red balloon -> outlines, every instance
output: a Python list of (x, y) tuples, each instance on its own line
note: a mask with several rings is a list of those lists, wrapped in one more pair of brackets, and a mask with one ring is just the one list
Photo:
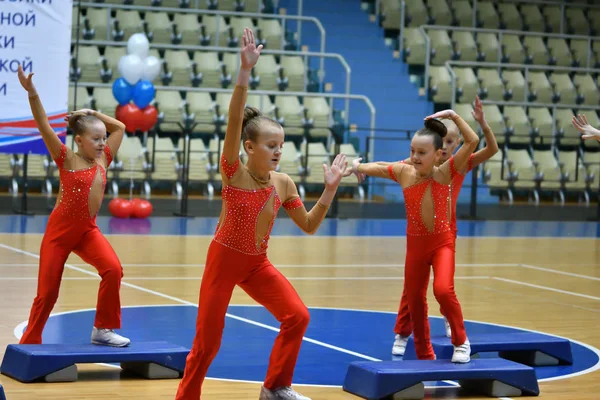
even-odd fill
[(133, 205), (130, 201), (123, 199), (119, 198), (115, 198), (109, 202), (109, 206), (108, 207), (110, 212), (112, 216), (119, 218), (129, 218), (133, 211)]
[(142, 199), (133, 199), (131, 202), (133, 206), (132, 217), (137, 218), (145, 218), (149, 217), (152, 213), (153, 209), (152, 205), (149, 201)]
[(121, 105), (117, 106), (115, 113), (116, 119), (124, 123), (126, 128), (126, 132), (135, 132), (138, 128), (139, 130), (140, 122), (142, 119), (142, 113), (138, 106), (132, 103)]
[(148, 131), (153, 128), (156, 123), (158, 119), (158, 112), (154, 105), (149, 105), (141, 110), (141, 116), (139, 121), (138, 128), (140, 131), (144, 132)]

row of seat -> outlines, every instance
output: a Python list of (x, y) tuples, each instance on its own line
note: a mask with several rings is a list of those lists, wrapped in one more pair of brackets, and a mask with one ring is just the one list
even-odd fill
[[(596, 25), (600, 19), (600, 9), (595, 2), (593, 7), (584, 7), (566, 1), (563, 31), (560, 31), (562, 17), (561, 6), (557, 4), (537, 4), (529, 2), (521, 2), (477, 1), (475, 20), (475, 26), (479, 28), (521, 30), (540, 32), (586, 35), (597, 35)], [(468, 0), (404, 0), (406, 5), (405, 12), (406, 26), (413, 27), (429, 24), (472, 27), (474, 23), (473, 16), (473, 3)], [(401, 23), (401, 0), (381, 0), (380, 13), (383, 28), (393, 30), (399, 30)]]
[[(169, 186), (175, 195), (181, 196), (182, 191), (181, 182), (183, 170), (183, 139), (174, 139), (163, 137), (149, 137), (144, 144), (142, 138), (126, 136), (121, 145), (107, 176), (108, 188), (117, 195), (120, 186), (127, 186), (133, 180), (135, 186), (145, 195), (149, 197), (153, 188)], [(298, 148), (294, 142), (286, 141), (283, 147), (283, 151), (278, 171), (289, 174), (299, 187), (299, 191), (303, 196), (307, 186), (323, 184), (322, 163), (330, 164), (334, 152), (328, 151), (323, 142), (303, 142)], [(206, 141), (199, 139), (190, 139), (189, 179), (192, 185), (199, 183), (205, 185), (208, 195), (212, 196), (220, 180), (219, 173), (219, 162), (223, 141), (217, 137), (213, 137)], [(32, 181), (32, 185), (36, 187), (36, 182), (41, 183), (43, 192), (51, 196), (58, 177), (56, 166), (49, 156), (28, 155), (28, 178)], [(0, 176), (11, 177), (15, 183), (18, 177), (22, 176), (23, 164), (23, 156), (0, 154)], [(351, 144), (340, 144), (340, 150), (352, 160), (358, 156), (357, 152)], [(356, 187), (356, 180), (351, 177), (345, 177), (342, 182), (341, 186)], [(67, 146), (73, 147), (73, 136), (69, 135), (67, 139)], [(359, 195), (363, 198), (364, 192), (359, 189)], [(241, 153), (243, 163), (245, 153)]]
[[(228, 110), (231, 97), (230, 93), (187, 92), (182, 95), (177, 91), (157, 91), (154, 104), (159, 112), (158, 129), (163, 132), (172, 132), (181, 133), (181, 128), (179, 124), (186, 126), (193, 132), (210, 134), (217, 131), (225, 132), (228, 118)], [(307, 135), (313, 138), (328, 137), (334, 124), (333, 110), (325, 98), (306, 96), (302, 99), (295, 96), (280, 95), (274, 97), (257, 95), (250, 92), (247, 99), (247, 104), (257, 108), (267, 115), (278, 120), (284, 127), (286, 135), (302, 137)], [(117, 104), (110, 88), (95, 88), (77, 87), (77, 93), (72, 85), (69, 90), (69, 109), (92, 108), (114, 117)]]
[[(548, 71), (540, 71), (510, 68), (463, 67), (451, 66), (456, 78), (457, 100), (461, 102), (472, 102), (475, 96), (479, 95), (483, 98), (496, 101), (534, 102), (574, 105), (579, 104), (594, 106), (600, 106), (600, 94), (598, 89), (597, 74), (578, 73), (572, 74), (566, 72)], [(452, 78), (449, 70), (444, 66), (431, 66), (428, 71), (429, 75), (429, 81), (430, 99), (437, 103), (452, 103)]]
[(582, 151), (578, 149), (536, 148), (532, 147), (522, 148), (511, 148), (507, 147), (498, 152), (493, 158), (484, 163), (482, 170), (483, 181), (489, 186), (491, 192), (497, 192), (501, 195), (506, 195), (511, 203), (516, 193), (527, 193), (530, 199), (539, 204), (541, 196), (550, 195), (564, 204), (567, 197), (576, 196), (579, 200), (589, 204), (590, 195), (597, 192), (598, 184), (597, 178), (600, 173), (600, 151)]
[(203, 9), (227, 11), (241, 11), (254, 13), (257, 12), (272, 13), (275, 9), (273, 0), (93, 0), (89, 2), (103, 4), (128, 5), (147, 7), (162, 7), (192, 9)]
[[(236, 81), (240, 61), (238, 52), (199, 51), (191, 52), (184, 50), (165, 50), (151, 49), (149, 54), (159, 59), (162, 66), (161, 72), (154, 80), (154, 85), (201, 87), (213, 87), (226, 88)], [(261, 61), (253, 68), (250, 85), (254, 89), (266, 90), (315, 91), (315, 85), (318, 89), (318, 81), (309, 65), (305, 65), (305, 57), (299, 56), (265, 54), (261, 56)], [(119, 76), (118, 67), (119, 61), (126, 53), (126, 47), (107, 46), (103, 48), (98, 46), (80, 45), (76, 51), (72, 51), (71, 67), (70, 71), (71, 81), (80, 81), (94, 83), (111, 83)], [(312, 59), (306, 58), (309, 64)]]
[[(79, 31), (80, 39), (121, 41), (126, 40), (134, 33), (145, 33), (151, 42), (159, 44), (175, 44), (213, 46), (226, 46), (237, 47), (237, 42), (245, 27), (251, 27), (255, 32), (258, 42), (266, 48), (278, 49), (286, 47), (286, 35), (279, 19), (265, 14), (265, 18), (233, 17), (225, 17), (221, 15), (212, 15), (184, 12), (173, 14), (162, 12), (145, 11), (142, 15), (139, 11), (118, 9), (113, 11), (106, 8), (88, 8), (82, 10)], [(77, 38), (77, 12), (73, 13), (72, 31), (72, 37)]]
[[(550, 65), (565, 67), (597, 68), (599, 64), (600, 38), (592, 38), (591, 45), (587, 39), (580, 38), (535, 36), (524, 33), (520, 35), (488, 32), (453, 30), (451, 26), (444, 29), (425, 29), (431, 43), (431, 51), (430, 64), (441, 65), (450, 60), (521, 64)], [(419, 28), (406, 28), (404, 32), (403, 49), (405, 62), (411, 65), (424, 65), (426, 61), (426, 42)]]

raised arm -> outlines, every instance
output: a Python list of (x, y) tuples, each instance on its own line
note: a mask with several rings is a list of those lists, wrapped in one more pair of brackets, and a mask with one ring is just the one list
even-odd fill
[(499, 149), (495, 136), (493, 132), (487, 123), (484, 116), (484, 115), (481, 101), (477, 95), (475, 102), (475, 106), (472, 112), (473, 117), (478, 123), (482, 129), (486, 143), (485, 147), (474, 154), (471, 164), (471, 168), (472, 168), (488, 160), (497, 153)]
[(89, 115), (97, 118), (104, 124), (109, 135), (107, 139), (107, 144), (113, 156), (117, 154), (124, 137), (125, 129), (125, 124), (111, 117), (94, 110), (88, 109), (80, 109), (68, 115), (66, 119), (68, 120), (69, 118), (79, 114)]
[(238, 161), (239, 157), (243, 118), (247, 95), (248, 85), (251, 71), (258, 60), (263, 45), (256, 46), (256, 42), (252, 30), (246, 28), (242, 36), (241, 44), (242, 46), (240, 54), (241, 60), (241, 66), (239, 71), (235, 88), (230, 102), (229, 109), (228, 125), (223, 145), (223, 156), (225, 160), (229, 165), (233, 165)]
[(40, 98), (32, 81), (33, 73), (26, 76), (21, 66), (18, 67), (18, 77), (20, 82), (24, 89), (28, 92), (30, 107), (38, 129), (50, 154), (53, 159), (57, 159), (60, 154), (62, 143), (51, 126), (49, 122)]
[[(457, 152), (453, 157), (456, 170), (461, 171), (467, 167), (469, 158), (472, 153), (476, 149), (479, 142), (479, 138), (469, 125), (457, 113), (452, 110), (444, 110), (424, 118), (427, 119), (438, 118), (440, 119), (451, 118), (463, 135), (464, 142)], [(445, 162), (440, 168), (446, 173), (449, 163)]]
[(299, 228), (306, 233), (311, 234), (315, 233), (326, 215), (333, 200), (346, 166), (346, 156), (342, 154), (338, 154), (329, 168), (324, 164), (324, 172), (325, 188), (320, 198), (310, 211), (307, 211), (298, 194), (296, 186), (291, 178), (287, 175), (287, 183), (285, 199), (283, 206), (290, 217)]

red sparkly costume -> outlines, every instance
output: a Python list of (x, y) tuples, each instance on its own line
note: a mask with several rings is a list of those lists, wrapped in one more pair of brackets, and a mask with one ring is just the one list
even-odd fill
[(112, 160), (112, 153), (107, 144), (104, 148), (104, 156), (96, 160), (93, 166), (86, 169), (69, 170), (64, 168), (65, 160), (78, 157), (63, 144), (60, 150), (60, 155), (55, 159), (60, 175), (60, 187), (56, 206), (50, 215), (41, 245), (37, 295), (34, 300), (27, 327), (20, 341), (21, 344), (38, 344), (42, 342), (42, 331), (58, 297), (65, 262), (72, 251), (97, 269), (102, 279), (100, 285), (94, 327), (101, 329), (118, 329), (121, 324), (120, 288), (123, 271), (119, 260), (112, 247), (96, 225), (96, 215), (101, 204), (106, 182), (106, 171)]
[(191, 351), (186, 359), (186, 368), (178, 389), (176, 400), (199, 400), (201, 393), (201, 387), (211, 363), (220, 347), (226, 313), (234, 289), (237, 284), (252, 298), (271, 312), (281, 324), (271, 355), (264, 385), (268, 390), (291, 385), (296, 362), (309, 318), (308, 310), (291, 284), (271, 263), (266, 254), (270, 232), (279, 209), (282, 205), (295, 223), (305, 232), (314, 233), (326, 215), (328, 207), (318, 203), (309, 213), (305, 209), (292, 179), (286, 174), (271, 172), (267, 183), (254, 178), (238, 158), (244, 107), (247, 95), (247, 86), (236, 85), (229, 108), (229, 121), (220, 164), (223, 183), (222, 197), (223, 207), (213, 240), (210, 244), (200, 290), (196, 334)]
[[(468, 162), (467, 171), (463, 174), (458, 172), (453, 176), (451, 186), (452, 209), (451, 220), (451, 228), (454, 234), (454, 238), (456, 239), (457, 232), (456, 217), (456, 207), (459, 194), (466, 175), (469, 172), (473, 169), (473, 160), (474, 154), (471, 154)], [(395, 333), (405, 337), (409, 336), (412, 332), (411, 317), (409, 312), (408, 301), (406, 290), (403, 290), (397, 318), (394, 330)], [(443, 306), (439, 308), (442, 315), (446, 315), (443, 310)]]

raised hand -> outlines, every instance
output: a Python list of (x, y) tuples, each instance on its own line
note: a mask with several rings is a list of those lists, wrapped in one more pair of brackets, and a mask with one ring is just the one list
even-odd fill
[(440, 111), (432, 115), (425, 117), (425, 120), (434, 119), (447, 119), (452, 118), (457, 115), (455, 111), (450, 109), (446, 110)]
[(472, 114), (473, 118), (481, 125), (484, 120), (484, 114), (481, 99), (477, 96), (476, 96), (474, 108), (473, 107)]
[(241, 67), (245, 69), (252, 69), (257, 62), (261, 51), (263, 47), (262, 45), (256, 46), (256, 41), (253, 33), (251, 29), (245, 28), (244, 32), (242, 36), (241, 61)]
[(19, 65), (18, 70), (18, 78), (20, 82), (24, 89), (28, 92), (35, 92), (36, 90), (34, 84), (33, 86), (32, 78), (34, 74), (35, 73), (30, 73), (27, 77), (25, 74), (23, 70), (21, 65)]
[(600, 141), (600, 131), (589, 124), (584, 114), (579, 114), (577, 117), (573, 115), (572, 122), (573, 126), (582, 134), (582, 139), (586, 140), (591, 139), (595, 139)]
[(335, 158), (330, 167), (323, 163), (324, 175), (324, 179), (326, 187), (330, 188), (334, 188), (338, 186), (343, 176), (347, 166), (346, 158), (346, 154), (338, 154)]

